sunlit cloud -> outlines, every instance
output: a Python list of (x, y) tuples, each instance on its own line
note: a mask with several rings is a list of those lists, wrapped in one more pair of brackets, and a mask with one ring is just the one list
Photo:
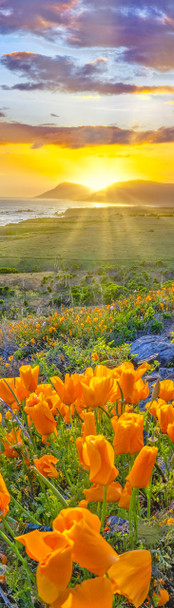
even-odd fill
[(19, 123), (2, 122), (0, 132), (0, 145), (11, 143), (20, 144), (29, 144), (34, 148), (51, 145), (60, 146), (67, 148), (76, 149), (91, 146), (102, 146), (104, 145), (111, 146), (115, 144), (124, 145), (140, 145), (148, 143), (159, 143), (174, 142), (174, 127), (167, 128), (163, 126), (157, 130), (138, 131), (131, 129), (123, 129), (113, 126), (85, 126), (73, 127), (39, 126), (35, 126)]
[(11, 86), (7, 85), (2, 85), (3, 90), (14, 89), (22, 91), (43, 90), (75, 92), (92, 91), (101, 94), (110, 95), (133, 94), (169, 94), (174, 93), (174, 86), (168, 85), (139, 85), (120, 82), (115, 82), (109, 78), (106, 69), (106, 63), (104, 58), (98, 58), (94, 61), (88, 62), (84, 64), (76, 64), (70, 57), (58, 55), (54, 57), (47, 56), (29, 52), (13, 52), (8, 54), (4, 54), (0, 62), (11, 71), (16, 74), (27, 79), (26, 81), (17, 83)]
[(31, 32), (38, 36), (43, 36), (56, 42), (60, 37), (71, 46), (121, 49), (121, 61), (154, 67), (162, 72), (174, 68), (174, 43), (173, 36), (174, 6), (171, 0), (154, 0), (150, 3), (146, 0), (125, 0), (124, 5), (122, 0), (108, 0), (107, 3), (103, 0), (49, 0), (31, 0), (27, 3), (22, 0), (0, 0), (0, 33), (5, 34), (16, 32)]

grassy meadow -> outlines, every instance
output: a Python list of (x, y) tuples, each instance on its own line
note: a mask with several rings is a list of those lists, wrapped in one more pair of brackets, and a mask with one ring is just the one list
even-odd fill
[(139, 265), (143, 260), (155, 262), (159, 259), (172, 265), (174, 257), (174, 245), (173, 241), (174, 223), (174, 212), (170, 209), (157, 209), (152, 207), (139, 209), (135, 208), (119, 208), (108, 207), (95, 209), (91, 208), (67, 210), (64, 216), (58, 219), (38, 219), (0, 227), (0, 253), (1, 265), (15, 267), (21, 271), (31, 271), (34, 266), (40, 271), (53, 270), (61, 258), (66, 265), (78, 264), (79, 268), (93, 268), (97, 265), (113, 264), (129, 266), (133, 264)]

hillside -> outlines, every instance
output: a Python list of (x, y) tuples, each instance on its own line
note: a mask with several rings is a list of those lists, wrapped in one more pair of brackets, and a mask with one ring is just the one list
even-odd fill
[(43, 193), (36, 197), (37, 198), (45, 198), (64, 199), (79, 200), (83, 200), (87, 198), (90, 194), (91, 193), (91, 189), (84, 186), (80, 184), (69, 182), (62, 182), (52, 189)]
[(133, 181), (121, 182), (117, 182), (112, 184), (106, 188), (93, 193), (88, 197), (88, 201), (108, 203), (136, 204), (138, 205), (145, 204), (153, 204), (161, 206), (169, 206), (174, 204), (174, 183), (162, 183), (139, 180), (131, 180)]
[(75, 201), (101, 202), (106, 203), (133, 205), (142, 205), (146, 204), (150, 205), (169, 206), (173, 206), (174, 202), (174, 183), (166, 183), (152, 182), (140, 180), (129, 180), (131, 181), (120, 182), (116, 182), (104, 189), (93, 192), (88, 188), (83, 185), (70, 182), (63, 182), (59, 184), (54, 188), (39, 195), (35, 198), (40, 198), (69, 199)]

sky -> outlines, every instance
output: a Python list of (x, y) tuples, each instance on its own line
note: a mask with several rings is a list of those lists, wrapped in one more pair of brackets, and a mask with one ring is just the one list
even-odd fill
[(0, 0), (0, 197), (32, 197), (65, 181), (81, 183), (96, 191), (114, 182), (136, 179), (174, 183), (174, 0), (91, 0)]

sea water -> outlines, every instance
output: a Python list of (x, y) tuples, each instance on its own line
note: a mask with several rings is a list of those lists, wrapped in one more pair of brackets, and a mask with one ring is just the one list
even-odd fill
[(67, 209), (75, 209), (107, 207), (134, 207), (134, 205), (118, 204), (111, 203), (109, 204), (100, 202), (74, 201), (67, 199), (50, 199), (16, 198), (0, 198), (0, 226), (4, 226), (8, 224), (21, 222), (29, 219), (50, 218), (57, 218), (62, 216)]

